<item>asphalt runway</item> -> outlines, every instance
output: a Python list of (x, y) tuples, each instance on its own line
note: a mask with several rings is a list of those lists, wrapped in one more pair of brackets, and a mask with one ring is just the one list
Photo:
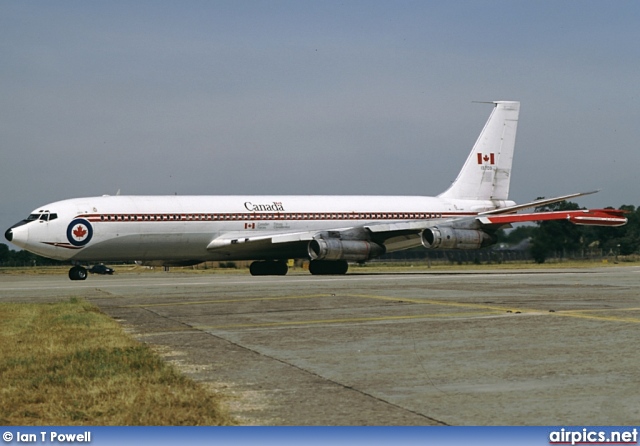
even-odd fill
[(121, 274), (110, 277), (91, 277), (83, 282), (71, 282), (64, 276), (0, 276), (0, 302), (34, 301), (41, 302), (84, 297), (121, 322), (132, 335), (155, 348), (188, 375), (224, 395), (231, 412), (245, 425), (636, 425), (640, 417), (640, 356), (637, 349), (640, 336), (640, 267), (605, 267), (574, 270), (514, 271), (459, 273), (355, 274), (321, 277), (301, 273), (282, 277), (252, 277), (247, 274), (187, 274), (181, 273)]

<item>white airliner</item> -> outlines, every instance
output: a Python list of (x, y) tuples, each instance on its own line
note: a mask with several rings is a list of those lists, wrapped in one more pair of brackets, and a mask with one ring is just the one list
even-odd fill
[(211, 261), (254, 260), (250, 268), (252, 275), (283, 275), (287, 273), (287, 259), (308, 259), (311, 274), (345, 274), (350, 262), (362, 262), (389, 252), (423, 245), (427, 249), (475, 249), (496, 243), (495, 230), (517, 222), (566, 219), (578, 225), (623, 226), (627, 220), (621, 211), (604, 209), (516, 214), (520, 210), (552, 203), (590, 193), (579, 193), (517, 205), (508, 199), (512, 163), (520, 103), (512, 101), (496, 101), (490, 116), (457, 178), (447, 190), (436, 197), (413, 196), (107, 196), (71, 199), (48, 204), (33, 211), (29, 216), (6, 231), (5, 238), (19, 247), (48, 258), (71, 261), (74, 265), (68, 273), (72, 280), (86, 280), (87, 270), (82, 264), (111, 261), (136, 261), (149, 265), (179, 266)]

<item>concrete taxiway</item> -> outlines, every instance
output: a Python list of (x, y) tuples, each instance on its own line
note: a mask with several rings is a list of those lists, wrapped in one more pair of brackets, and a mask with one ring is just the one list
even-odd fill
[(122, 274), (111, 277), (91, 277), (83, 282), (71, 282), (64, 276), (0, 276), (0, 302), (40, 302), (77, 297), (85, 298), (122, 323), (137, 338), (151, 345), (191, 377), (226, 395), (230, 410), (243, 424), (276, 425), (605, 425), (637, 424), (640, 417), (640, 356), (637, 349), (640, 336), (640, 267), (610, 267), (568, 270), (393, 274), (354, 274), (324, 277), (296, 274), (283, 277), (252, 277), (245, 273), (231, 275), (174, 273)]

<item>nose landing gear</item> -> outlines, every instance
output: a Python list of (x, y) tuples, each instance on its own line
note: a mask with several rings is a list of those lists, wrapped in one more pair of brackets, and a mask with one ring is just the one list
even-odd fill
[(88, 272), (87, 274), (87, 269), (79, 265), (76, 265), (70, 269), (68, 274), (70, 279), (73, 280), (84, 280), (87, 278)]

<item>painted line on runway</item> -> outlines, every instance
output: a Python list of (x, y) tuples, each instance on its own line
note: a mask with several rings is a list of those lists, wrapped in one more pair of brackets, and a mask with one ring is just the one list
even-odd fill
[(569, 317), (614, 322), (624, 322), (639, 323), (640, 319), (610, 316), (604, 316), (588, 315), (577, 312), (560, 312), (550, 313), (539, 311), (533, 311), (518, 313), (514, 312), (506, 313), (504, 309), (485, 309), (489, 311), (466, 312), (454, 313), (437, 313), (413, 315), (368, 317), (333, 319), (326, 319), (299, 321), (289, 321), (258, 323), (244, 323), (206, 326), (204, 325), (193, 326), (193, 328), (206, 331), (211, 330), (253, 329), (260, 328), (276, 328), (313, 325), (324, 324), (330, 325), (339, 324), (394, 321), (426, 319), (442, 319), (453, 320), (471, 318), (481, 318), (489, 316), (497, 316), (501, 317), (512, 316), (539, 316), (544, 315)]
[(414, 315), (392, 316), (370, 317), (335, 319), (328, 319), (297, 321), (288, 321), (261, 323), (248, 323), (206, 326), (194, 325), (193, 327), (200, 330), (226, 330), (242, 328), (271, 328), (325, 324), (345, 324), (371, 322), (376, 322), (406, 320), (429, 319), (442, 318), (452, 320), (460, 318), (487, 316), (505, 316), (504, 311), (497, 312), (493, 311), (489, 312), (483, 312), (461, 313), (455, 313), (447, 314), (441, 313)]
[[(549, 314), (565, 317), (569, 317), (602, 321), (613, 322), (640, 323), (640, 318), (629, 317), (619, 316), (603, 316), (591, 314), (586, 314), (586, 312), (573, 310), (569, 310), (565, 311), (558, 311)], [(633, 310), (637, 311), (639, 309), (633, 308), (626, 310)], [(626, 311), (621, 309), (614, 310), (615, 311)], [(595, 311), (593, 310), (586, 310), (589, 311)], [(613, 311), (610, 308), (609, 311)]]
[(145, 332), (141, 333), (135, 332), (131, 334), (137, 339), (141, 339), (151, 337), (165, 336), (178, 335), (182, 335), (186, 334), (190, 335), (195, 334), (202, 334), (202, 330), (196, 328), (190, 327), (186, 327), (183, 329), (175, 329), (168, 331)]
[(396, 296), (387, 296), (363, 294), (348, 294), (348, 296), (399, 302), (409, 302), (417, 304), (424, 304), (451, 307), (468, 308), (488, 310), (499, 311), (503, 312), (508, 311), (526, 313), (539, 313), (541, 310), (505, 307), (495, 305), (457, 302), (428, 299), (416, 298), (407, 298)]
[(414, 304), (439, 306), (470, 309), (488, 312), (491, 314), (512, 313), (516, 314), (521, 313), (526, 313), (539, 314), (541, 310), (504, 307), (493, 305), (443, 301), (430, 299), (410, 298), (362, 294), (351, 294), (331, 295), (324, 293), (320, 294), (274, 297), (244, 298), (187, 302), (183, 301), (177, 302), (140, 304), (120, 306), (120, 308), (147, 308), (160, 307), (183, 306), (215, 304), (222, 304), (267, 301), (274, 301), (294, 299), (307, 299), (333, 297), (342, 298), (348, 298), (371, 299), (401, 303), (406, 302)]
[(302, 295), (298, 296), (265, 297), (257, 298), (242, 298), (234, 299), (212, 300), (187, 302), (181, 301), (182, 302), (159, 303), (128, 305), (120, 306), (117, 308), (149, 308), (154, 307), (177, 306), (200, 305), (230, 303), (237, 303), (261, 301), (269, 301), (293, 299), (320, 298), (318, 297), (332, 297), (325, 293), (325, 294)]
[[(520, 312), (524, 314), (547, 314), (538, 309), (514, 308), (501, 307), (493, 305), (444, 301), (427, 299), (413, 298), (403, 298), (390, 296), (368, 295), (354, 294), (349, 296), (384, 300), (410, 302), (418, 304), (426, 304), (447, 306), (451, 307), (474, 308), (499, 311), (503, 311)], [(607, 308), (601, 309), (556, 311), (547, 313), (550, 315), (607, 321), (614, 322), (621, 322), (640, 323), (640, 318), (617, 316), (604, 316), (585, 314), (594, 312), (635, 311), (640, 310), (640, 308), (615, 309)]]
[(362, 294), (341, 294), (337, 295), (333, 294), (322, 293), (320, 294), (302, 295), (271, 297), (225, 299), (221, 300), (189, 301), (141, 304), (120, 306), (120, 308), (145, 308), (171, 306), (177, 306), (200, 305), (224, 303), (237, 303), (261, 301), (272, 301), (294, 299), (333, 297), (340, 298), (356, 298), (373, 299), (396, 302), (407, 302), (415, 304), (444, 306), (498, 311), (527, 312), (532, 312), (536, 313), (541, 310), (504, 307), (493, 305), (456, 302), (416, 298), (408, 298), (396, 296), (386, 296)]

